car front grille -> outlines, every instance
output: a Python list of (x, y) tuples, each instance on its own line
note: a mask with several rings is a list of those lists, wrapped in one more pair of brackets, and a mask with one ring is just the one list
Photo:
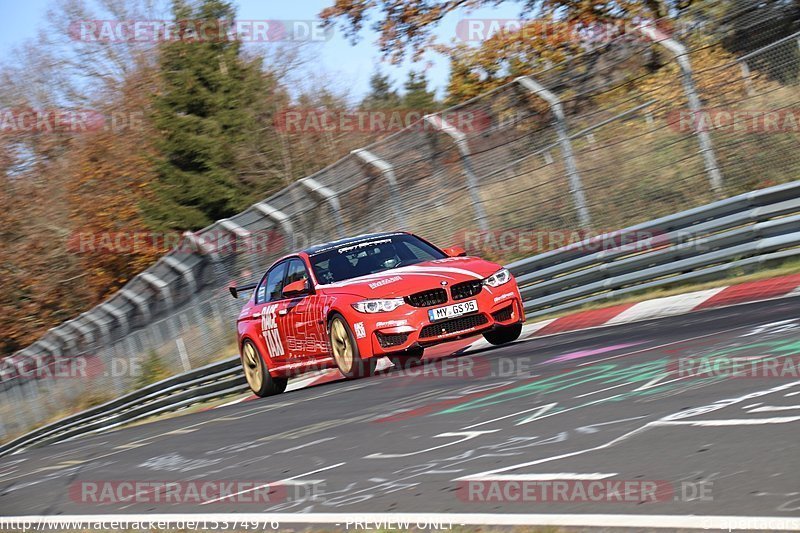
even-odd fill
[(455, 333), (477, 327), (488, 323), (486, 316), (482, 314), (475, 314), (447, 320), (423, 327), (420, 334), (420, 338), (433, 337), (440, 335)]
[(493, 318), (496, 322), (503, 322), (511, 319), (513, 312), (513, 305), (510, 305), (502, 309), (491, 314)]
[(407, 341), (409, 335), (408, 333), (392, 334), (386, 334), (379, 332), (375, 332), (379, 343), (383, 348), (388, 348), (401, 345)]
[(405, 297), (405, 301), (410, 305), (417, 307), (428, 307), (445, 303), (447, 302), (447, 294), (445, 290), (440, 288), (415, 293), (409, 296)]
[(459, 300), (471, 297), (477, 294), (482, 290), (483, 286), (482, 280), (475, 280), (456, 284), (451, 287), (451, 295), (453, 300)]

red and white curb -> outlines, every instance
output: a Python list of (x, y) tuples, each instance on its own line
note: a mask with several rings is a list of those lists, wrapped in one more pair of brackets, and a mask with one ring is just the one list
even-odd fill
[(531, 323), (524, 325), (522, 339), (598, 327), (609, 326), (684, 314), (696, 311), (745, 303), (792, 296), (800, 296), (800, 273), (785, 276), (692, 292), (633, 303), (616, 305), (594, 310), (579, 312), (554, 319)]
[[(692, 292), (633, 303), (616, 305), (598, 309), (579, 312), (561, 317), (525, 324), (520, 340), (582, 330), (679, 315), (701, 310), (784, 297), (800, 296), (800, 273), (785, 276)], [(493, 346), (482, 338), (459, 341), (438, 346), (426, 352), (426, 357), (440, 357), (458, 352), (462, 353), (486, 348)], [(337, 369), (311, 373), (290, 381), (287, 392), (342, 379)], [(378, 360), (377, 370), (385, 370), (393, 365), (386, 359)], [(225, 406), (257, 398), (251, 395), (218, 406)]]

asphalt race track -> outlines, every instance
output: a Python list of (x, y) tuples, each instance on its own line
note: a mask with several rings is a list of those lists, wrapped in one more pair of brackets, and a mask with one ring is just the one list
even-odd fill
[[(599, 513), (797, 517), (800, 513), (800, 378), (764, 376), (678, 375), (675, 364), (692, 356), (710, 355), (785, 361), (800, 354), (800, 298), (788, 298), (651, 321), (546, 337), (431, 361), (408, 371), (390, 370), (372, 378), (319, 385), (273, 398), (256, 400), (118, 430), (0, 458), (0, 515), (214, 512), (339, 512)], [(120, 482), (221, 482), (225, 480), (272, 486), (263, 496), (246, 501), (257, 489), (221, 500), (167, 502), (157, 488), (130, 498), (106, 497), (86, 487), (118, 486)], [(634, 501), (593, 500), (575, 490), (592, 480), (648, 482), (658, 490)], [(519, 483), (545, 483), (562, 481), (563, 495), (520, 501)]]

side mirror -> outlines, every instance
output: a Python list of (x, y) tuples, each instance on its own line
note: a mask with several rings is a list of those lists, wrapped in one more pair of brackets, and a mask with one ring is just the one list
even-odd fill
[(450, 257), (461, 257), (466, 256), (466, 252), (464, 248), (457, 246), (446, 248), (443, 250), (446, 255)]
[(310, 292), (308, 279), (304, 280), (298, 280), (294, 282), (290, 283), (283, 288), (282, 292), (283, 298), (292, 298), (307, 294)]

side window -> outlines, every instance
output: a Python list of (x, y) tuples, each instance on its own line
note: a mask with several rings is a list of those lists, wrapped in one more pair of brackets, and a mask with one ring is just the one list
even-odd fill
[(294, 259), (288, 260), (288, 267), (284, 283), (284, 287), (290, 283), (300, 280), (308, 280), (308, 274), (304, 262), (300, 259)]
[(256, 290), (255, 303), (257, 304), (265, 302), (267, 276), (265, 276), (259, 284)]
[(257, 290), (255, 303), (259, 304), (275, 300), (281, 299), (284, 275), (286, 271), (287, 263), (284, 262), (277, 265), (270, 270), (267, 275), (262, 281)]

